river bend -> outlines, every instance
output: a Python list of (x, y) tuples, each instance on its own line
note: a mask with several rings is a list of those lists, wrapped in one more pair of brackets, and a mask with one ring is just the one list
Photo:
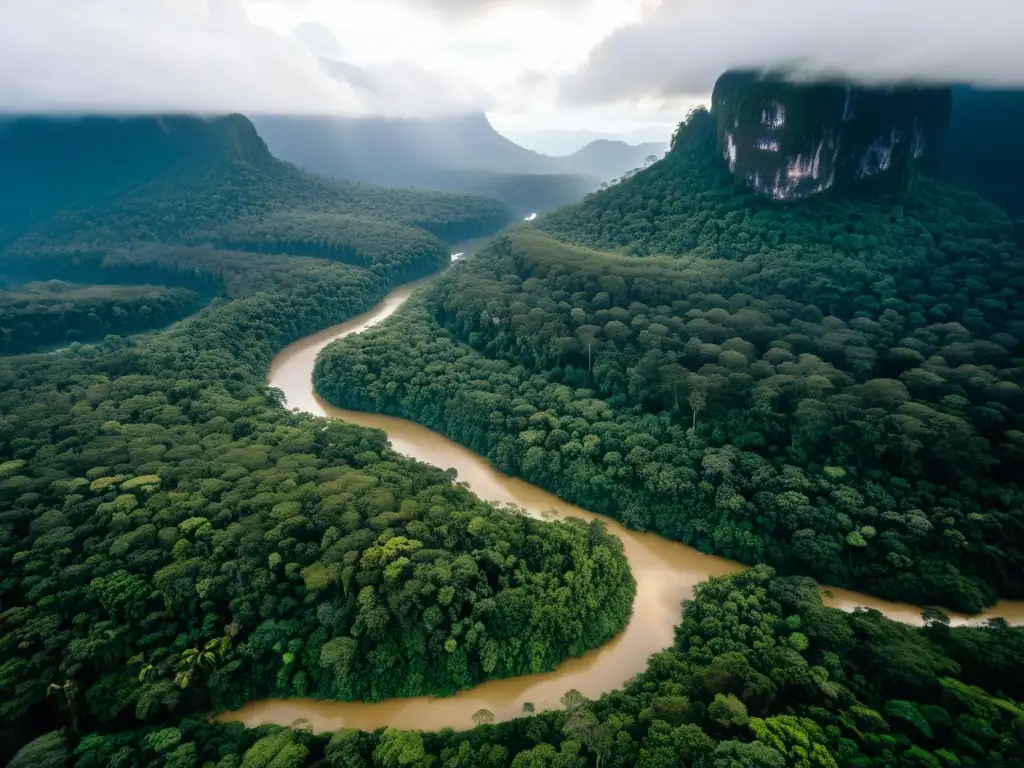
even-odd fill
[[(496, 503), (518, 505), (538, 516), (556, 518), (575, 516), (588, 520), (599, 519), (620, 538), (638, 586), (631, 618), (625, 630), (611, 642), (578, 658), (566, 660), (553, 672), (490, 681), (447, 698), (422, 697), (371, 702), (341, 702), (306, 699), (270, 699), (251, 702), (237, 711), (221, 713), (216, 719), (222, 721), (240, 720), (250, 727), (266, 724), (306, 725), (319, 732), (350, 728), (372, 730), (389, 725), (403, 729), (435, 730), (449, 726), (458, 729), (473, 727), (472, 714), (485, 707), (500, 721), (522, 715), (524, 702), (532, 702), (538, 711), (557, 706), (561, 696), (572, 687), (592, 698), (619, 687), (646, 667), (647, 657), (671, 644), (682, 601), (691, 596), (694, 585), (712, 576), (737, 572), (744, 565), (701, 553), (691, 547), (653, 534), (630, 531), (614, 520), (588, 512), (526, 482), (500, 473), (485, 458), (422, 426), (400, 418), (338, 409), (323, 401), (313, 390), (312, 374), (317, 354), (331, 341), (366, 330), (390, 316), (418, 288), (434, 278), (430, 277), (395, 288), (370, 312), (297, 341), (281, 351), (272, 362), (267, 383), (283, 391), (289, 408), (384, 430), (395, 451), (442, 468), (454, 468), (477, 496)], [(859, 605), (875, 608), (894, 620), (920, 625), (920, 607), (890, 602), (843, 589), (829, 588), (824, 594), (826, 604), (849, 610)], [(979, 621), (991, 615), (1016, 623), (1024, 623), (1024, 601), (1003, 601), (978, 618), (951, 614), (952, 623)]]

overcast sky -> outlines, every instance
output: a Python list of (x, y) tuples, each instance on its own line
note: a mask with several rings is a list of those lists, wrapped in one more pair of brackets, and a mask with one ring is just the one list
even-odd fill
[[(841, 73), (872, 81), (909, 78), (1024, 86), (1024, 0), (477, 0), (0, 0), (0, 109), (7, 111), (90, 111), (309, 112), (417, 114), (485, 109), (500, 129), (560, 128), (625, 131), (652, 124), (673, 125), (694, 104), (706, 99), (716, 76), (728, 67), (796, 66), (805, 73)], [(324, 57), (342, 63), (328, 71), (321, 62)]]

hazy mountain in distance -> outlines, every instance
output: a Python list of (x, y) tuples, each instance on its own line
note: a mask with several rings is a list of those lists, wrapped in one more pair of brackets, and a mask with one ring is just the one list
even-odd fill
[(256, 116), (253, 122), (273, 153), (280, 158), (326, 175), (352, 174), (348, 178), (377, 177), (390, 184), (396, 175), (406, 174), (410, 166), (452, 170), (527, 173), (550, 173), (552, 166), (546, 163), (548, 158), (521, 147), (495, 131), (482, 113), (473, 114), (419, 118), (370, 117), (360, 118), (277, 116)]
[(557, 157), (569, 155), (594, 142), (604, 140), (632, 145), (654, 143), (662, 146), (662, 154), (666, 149), (676, 125), (646, 127), (627, 132), (598, 132), (587, 130), (534, 129), (530, 130), (501, 130), (503, 135), (520, 145), (537, 152)]
[(257, 129), (275, 155), (304, 167), (319, 164), (326, 168), (343, 168), (358, 174), (377, 174), (384, 178), (410, 164), (427, 168), (505, 173), (550, 174), (566, 173), (592, 177), (600, 182), (639, 166), (647, 155), (663, 155), (667, 144), (651, 143), (636, 146), (604, 139), (591, 142), (570, 156), (554, 157), (526, 149), (496, 131), (483, 112), (425, 118), (400, 118), (380, 117), (358, 118), (267, 116), (253, 118)]
[(617, 177), (626, 171), (641, 167), (646, 159), (652, 156), (660, 160), (669, 147), (666, 143), (656, 142), (634, 145), (619, 141), (600, 139), (587, 144), (573, 154), (556, 159), (567, 172), (587, 175), (606, 181)]
[(496, 131), (483, 112), (422, 118), (369, 117), (365, 118), (255, 116), (254, 123), (273, 154), (304, 169), (326, 176), (393, 186), (409, 186), (486, 195), (503, 200), (519, 213), (540, 212), (577, 200), (604, 182), (640, 166), (651, 153), (660, 157), (665, 148), (659, 144), (634, 147), (619, 142), (599, 141), (567, 157), (550, 157), (522, 147)]
[(660, 157), (667, 145), (633, 147), (621, 142), (599, 141), (568, 156), (556, 157), (527, 149), (495, 130), (485, 113), (473, 106), (482, 94), (447, 88), (444, 77), (410, 64), (359, 66), (331, 58), (320, 58), (324, 71), (362, 93), (383, 114), (391, 104), (421, 102), (423, 113), (437, 114), (433, 117), (376, 116), (357, 118), (290, 116), (255, 116), (254, 124), (274, 155), (305, 170), (328, 177), (368, 182), (395, 187), (414, 187), (487, 196), (506, 202), (518, 215), (543, 212), (579, 200), (598, 186), (644, 164), (644, 159), (653, 154)]

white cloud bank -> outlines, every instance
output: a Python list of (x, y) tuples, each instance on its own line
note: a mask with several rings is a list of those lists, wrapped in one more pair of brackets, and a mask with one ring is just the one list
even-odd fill
[(335, 57), (341, 57), (344, 51), (339, 39), (333, 31), (324, 25), (316, 22), (304, 22), (297, 25), (292, 31), (292, 35), (318, 56)]
[(115, 113), (173, 112), (222, 113), (234, 111), (365, 113), (368, 107), (352, 88), (331, 78), (303, 44), (250, 24), (233, 0), (211, 2), (210, 7), (193, 0), (8, 0), (0, 4), (0, 109), (10, 112), (92, 112)]
[[(75, 113), (169, 112), (420, 116), (487, 109), (534, 126), (594, 127), (628, 119), (637, 123), (683, 114), (686, 105), (708, 92), (719, 74), (727, 68), (794, 67), (805, 73), (837, 73), (867, 81), (894, 79), (954, 80), (1001, 86), (1024, 85), (1024, 0), (377, 0), (0, 0), (0, 112)], [(325, 67), (320, 57), (359, 62)]]
[(351, 116), (370, 114), (411, 115), (474, 107), (481, 104), (482, 92), (449, 82), (408, 63), (379, 65), (369, 74), (350, 67), (345, 75), (329, 72), (317, 55), (341, 53), (329, 30), (303, 27), (296, 38), (251, 23), (237, 0), (0, 0), (0, 113), (168, 113), (331, 114)]
[(664, 0), (639, 23), (617, 30), (596, 46), (580, 69), (560, 79), (560, 100), (566, 104), (592, 104), (675, 97), (709, 92), (718, 76), (727, 69), (790, 69), (798, 79), (838, 75), (866, 83), (913, 81), (936, 83), (961, 82), (1000, 87), (1024, 86), (1024, 0)]
[(352, 85), (374, 114), (396, 117), (420, 117), (484, 111), (491, 105), (491, 97), (486, 91), (471, 84), (436, 72), (428, 71), (409, 59), (357, 66), (335, 59), (325, 58), (322, 62), (325, 69), (336, 78)]
[(465, 18), (479, 18), (497, 9), (512, 7), (517, 9), (525, 6), (544, 7), (561, 12), (568, 11), (585, 10), (588, 0), (404, 0), (405, 4), (411, 7), (419, 7), (428, 9), (441, 14), (446, 17)]

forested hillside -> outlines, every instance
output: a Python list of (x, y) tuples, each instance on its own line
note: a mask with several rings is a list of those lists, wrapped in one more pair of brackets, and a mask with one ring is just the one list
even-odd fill
[(126, 334), (165, 326), (194, 312), (200, 307), (201, 297), (191, 290), (149, 285), (97, 285), (81, 286), (53, 280), (40, 283), (30, 283), (9, 289), (0, 289), (0, 354), (31, 352), (48, 345), (101, 339), (106, 334)]
[[(391, 454), (380, 433), (290, 414), (263, 390), (263, 373), (272, 353), (289, 341), (366, 308), (382, 294), (382, 284), (368, 272), (308, 259), (237, 256), (239, 271), (307, 268), (299, 288), (259, 293), (220, 305), (162, 334), (129, 344), (113, 336), (105, 345), (0, 364), (3, 524), (3, 664), (0, 671), (6, 746), (15, 747), (46, 724), (66, 724), (79, 733), (231, 707), (256, 697), (300, 695), (358, 698), (450, 692), (481, 679), (540, 670), (611, 638), (630, 614), (633, 586), (617, 540), (593, 526), (547, 524), (492, 509), (440, 472)], [(571, 567), (571, 583), (558, 578)]]
[(805, 768), (872, 767), (940, 768), (1021, 766), (1024, 686), (1019, 663), (1024, 633), (996, 623), (983, 628), (948, 628), (939, 617), (917, 630), (887, 620), (873, 612), (846, 613), (822, 607), (816, 585), (805, 579), (779, 579), (764, 567), (702, 584), (686, 609), (674, 645), (651, 658), (649, 668), (622, 689), (591, 703), (572, 690), (563, 699), (565, 709), (459, 733), (417, 733), (388, 728), (369, 733), (348, 729), (321, 735), (269, 726), (258, 729), (188, 720), (179, 724), (91, 737), (74, 746), (53, 731), (27, 747), (10, 768), (56, 764), (73, 751), (75, 764), (84, 768), (167, 766), (385, 768), (677, 768)]
[[(451, 693), (486, 679), (546, 670), (614, 637), (630, 615), (635, 587), (619, 541), (595, 524), (541, 522), (479, 501), (449, 473), (399, 457), (380, 432), (290, 413), (264, 381), (272, 355), (291, 341), (371, 308), (394, 282), (448, 263), (450, 249), (429, 230), (453, 236), (504, 222), (505, 209), (490, 201), (326, 184), (271, 159), (258, 144), (241, 153), (195, 152), (189, 164), (164, 166), (150, 179), (106, 184), (87, 174), (77, 193), (88, 205), (40, 213), (4, 179), (4, 222), (14, 240), (0, 254), (0, 268), (11, 279), (61, 279), (81, 285), (44, 284), (90, 305), (101, 320), (132, 300), (213, 299), (209, 306), (165, 331), (127, 339), (113, 324), (100, 345), (76, 344), (56, 353), (0, 359), (0, 761), (38, 735), (56, 728), (85, 754), (109, 734), (148, 723), (173, 730), (180, 722), (268, 696), (356, 699)], [(56, 333), (92, 320), (69, 307), (49, 326), (33, 315), (33, 332)], [(14, 313), (36, 311), (20, 297), (43, 286), (1, 292)], [(35, 744), (17, 760), (47, 765)], [(160, 154), (161, 138), (125, 165)], [(175, 746), (165, 732), (158, 751)], [(175, 765), (193, 765), (176, 753)]]
[[(261, 249), (284, 248), (292, 252), (329, 255), (364, 267), (368, 244), (386, 240), (400, 263), (424, 261), (426, 273), (439, 267), (447, 256), (442, 240), (451, 242), (491, 233), (512, 219), (511, 211), (498, 200), (405, 190), (318, 179), (272, 157), (250, 122), (238, 115), (208, 120), (187, 117), (63, 120), (22, 119), (0, 126), (0, 163), (8, 170), (0, 182), (0, 245), (19, 255), (43, 250), (90, 251), (129, 241), (174, 243), (235, 242), (243, 231), (260, 240)], [(433, 239), (409, 228), (425, 229)]]
[(918, 176), (909, 189), (876, 189), (781, 207), (736, 187), (715, 151), (713, 119), (699, 111), (680, 130), (670, 157), (629, 181), (543, 220), (541, 227), (555, 236), (619, 252), (598, 252), (561, 244), (538, 232), (517, 231), (446, 275), (422, 300), (412, 302), (387, 325), (328, 348), (317, 365), (316, 387), (335, 404), (413, 417), (490, 457), (504, 471), (520, 475), (590, 509), (746, 563), (764, 562), (835, 585), (855, 585), (887, 597), (977, 610), (997, 598), (1024, 595), (1020, 472), (1024, 451), (1024, 367), (1022, 363), (1024, 263), (1007, 216), (974, 194)]
[(534, 213), (544, 213), (579, 201), (597, 188), (598, 182), (578, 175), (559, 174), (499, 173), (469, 170), (453, 170), (439, 171), (432, 169), (417, 171), (406, 168), (397, 181), (389, 182), (397, 185), (490, 197), (505, 202), (520, 219)]

